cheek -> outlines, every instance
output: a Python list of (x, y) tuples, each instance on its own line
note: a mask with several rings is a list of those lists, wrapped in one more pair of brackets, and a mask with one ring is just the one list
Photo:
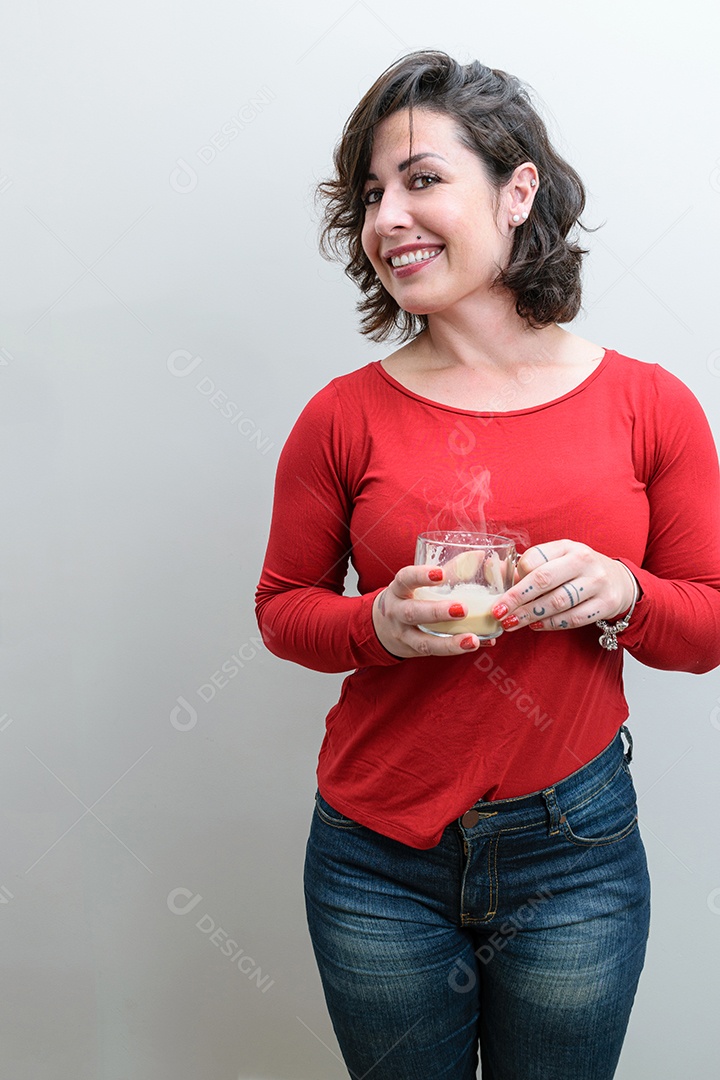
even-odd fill
[(379, 255), (379, 239), (373, 227), (366, 225), (363, 229), (361, 235), (361, 242), (363, 250), (373, 266), (377, 275), (381, 275), (386, 268)]
[(378, 239), (374, 229), (366, 219), (361, 232), (361, 242), (363, 250), (369, 259), (374, 262), (377, 257)]

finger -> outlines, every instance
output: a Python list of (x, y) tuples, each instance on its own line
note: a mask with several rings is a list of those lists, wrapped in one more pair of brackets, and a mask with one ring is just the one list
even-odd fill
[(399, 570), (388, 588), (392, 590), (393, 594), (402, 600), (412, 598), (415, 589), (422, 586), (433, 586), (443, 584), (445, 580), (445, 575), (442, 567), (428, 564), (424, 565), (408, 565)]
[(458, 601), (453, 601), (451, 597), (438, 598), (438, 602), (431, 599), (432, 592), (431, 588), (420, 587), (414, 595), (420, 599), (407, 600), (403, 603), (402, 607), (396, 614), (400, 621), (412, 626), (442, 624), (443, 632), (451, 633), (450, 624), (461, 621), (468, 615), (467, 606)]
[[(503, 595), (499, 597), (492, 610), (494, 616), (500, 620), (512, 614), (521, 619), (540, 618), (561, 610), (579, 601), (581, 597), (573, 597), (571, 589), (566, 591), (564, 584), (573, 580), (576, 568), (570, 555), (566, 554), (547, 562), (543, 562), (524, 576)], [(554, 594), (552, 602), (548, 594)]]
[(460, 655), (486, 647), (494, 647), (497, 639), (479, 639), (476, 635), (468, 633), (462, 633), (447, 637), (442, 637), (418, 631), (417, 634), (411, 633), (407, 635), (406, 641), (415, 651), (417, 655), (426, 656), (432, 656)]
[[(592, 610), (596, 619), (601, 617), (599, 600), (597, 594), (587, 583), (584, 584), (579, 580), (562, 583), (558, 590), (542, 595), (538, 595), (526, 605), (516, 608), (500, 620), (504, 630), (511, 631), (540, 622), (550, 626), (550, 620), (554, 619), (556, 625), (549, 628), (574, 628), (584, 624), (584, 617)], [(561, 620), (565, 625), (560, 626)]]
[(595, 623), (602, 618), (602, 608), (597, 596), (590, 601), (583, 603), (574, 609), (554, 614), (542, 619), (535, 619), (519, 624), (528, 626), (532, 631), (554, 631), (576, 629)]
[(555, 541), (551, 541), (530, 547), (518, 558), (517, 569), (519, 577), (523, 578), (533, 571), (554, 560), (566, 554), (570, 546), (570, 541), (563, 539)]
[[(389, 615), (392, 607), (392, 618), (408, 626), (416, 626), (427, 623), (449, 623), (463, 619), (467, 614), (467, 606), (453, 597), (446, 587), (441, 593), (437, 587), (447, 583), (435, 580), (441, 572), (440, 568), (429, 566), (408, 566), (399, 571), (394, 580), (378, 597), (378, 607), (383, 616)], [(391, 595), (401, 603), (392, 604)], [(411, 584), (419, 580), (419, 584)]]

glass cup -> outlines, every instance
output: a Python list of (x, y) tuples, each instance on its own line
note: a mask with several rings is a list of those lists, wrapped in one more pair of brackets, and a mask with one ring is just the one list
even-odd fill
[(517, 554), (514, 542), (505, 536), (450, 531), (423, 533), (417, 539), (415, 565), (430, 565), (444, 568), (444, 579), (441, 585), (417, 587), (414, 591), (414, 598), (437, 601), (441, 600), (462, 603), (468, 613), (461, 619), (445, 620), (418, 626), (421, 631), (437, 636), (448, 637), (458, 633), (472, 633), (482, 640), (498, 637), (503, 631), (501, 625), (490, 613), (497, 597), (513, 586)]

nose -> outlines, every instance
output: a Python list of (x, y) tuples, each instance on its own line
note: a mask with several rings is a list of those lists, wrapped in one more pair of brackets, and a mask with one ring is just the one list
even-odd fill
[(395, 231), (410, 228), (413, 222), (413, 218), (409, 204), (409, 193), (403, 188), (386, 188), (383, 193), (375, 217), (375, 229), (379, 236), (390, 237)]

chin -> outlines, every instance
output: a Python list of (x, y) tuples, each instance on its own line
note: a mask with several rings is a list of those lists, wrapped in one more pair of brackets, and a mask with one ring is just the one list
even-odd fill
[(432, 304), (427, 302), (423, 302), (398, 304), (400, 308), (410, 314), (421, 316), (426, 316), (435, 312), (443, 310), (444, 305), (440, 304)]

